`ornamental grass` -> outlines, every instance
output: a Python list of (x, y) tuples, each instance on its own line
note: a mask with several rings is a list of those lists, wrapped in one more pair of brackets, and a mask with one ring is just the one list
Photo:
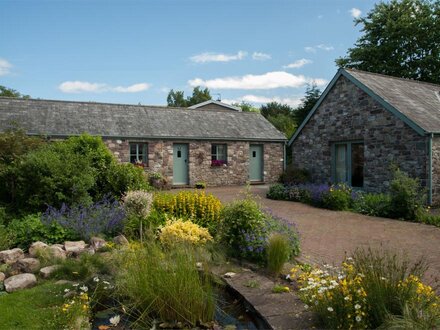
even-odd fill
[(440, 299), (431, 287), (422, 283), (421, 279), (427, 267), (423, 259), (413, 264), (404, 256), (397, 255), (389, 252), (370, 249), (364, 250), (359, 249), (338, 268), (326, 265), (324, 269), (299, 266), (293, 268), (289, 277), (299, 284), (299, 296), (309, 309), (315, 312), (322, 326), (334, 329), (360, 329), (384, 327), (388, 324), (395, 326), (399, 324), (423, 324), (428, 326), (421, 328), (436, 328), (435, 321), (440, 314)]
[(195, 326), (200, 322), (208, 322), (214, 320), (215, 306), (215, 295), (214, 288), (208, 273), (202, 272), (200, 273), (196, 266), (197, 259), (194, 250), (189, 247), (181, 246), (177, 249), (163, 249), (157, 243), (149, 243), (138, 249), (127, 249), (121, 256), (121, 262), (117, 276), (117, 287), (121, 297), (125, 297), (123, 304), (128, 310), (130, 317), (136, 320), (134, 328), (152, 327), (154, 319), (158, 319), (163, 322), (168, 322), (172, 323), (179, 322), (191, 327)]

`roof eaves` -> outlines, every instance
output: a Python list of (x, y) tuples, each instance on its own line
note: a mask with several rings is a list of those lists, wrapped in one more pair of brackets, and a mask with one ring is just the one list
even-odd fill
[[(250, 138), (242, 137), (244, 138), (228, 137), (211, 137), (189, 136), (129, 136), (107, 135), (97, 135), (91, 134), (97, 136), (101, 136), (102, 138), (109, 139), (139, 140), (172, 140), (187, 141), (191, 140), (228, 141), (249, 141), (258, 142), (256, 141), (265, 142), (285, 142), (288, 140), (285, 138)], [(78, 136), (82, 134), (68, 134), (70, 135), (62, 134), (40, 133), (27, 133), (28, 135), (35, 136), (41, 136), (49, 138), (51, 137), (60, 138), (67, 138), (71, 136)]]

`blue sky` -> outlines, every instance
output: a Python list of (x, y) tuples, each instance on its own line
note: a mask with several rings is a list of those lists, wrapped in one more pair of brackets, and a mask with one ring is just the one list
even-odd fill
[(215, 98), (219, 92), (223, 101), (231, 102), (244, 100), (258, 105), (272, 100), (295, 105), (304, 94), (307, 83), (316, 82), (322, 90), (337, 70), (334, 60), (347, 52), (360, 35), (360, 27), (353, 24), (353, 17), (363, 15), (373, 8), (375, 1), (365, 0), (309, 0), (273, 1), (245, 0), (213, 1), (176, 0), (146, 1), (78, 0), (74, 1), (12, 0), (0, 0), (0, 84), (37, 98), (122, 103), (165, 104), (168, 91), (172, 88), (185, 91), (187, 96), (195, 85), (208, 87)]

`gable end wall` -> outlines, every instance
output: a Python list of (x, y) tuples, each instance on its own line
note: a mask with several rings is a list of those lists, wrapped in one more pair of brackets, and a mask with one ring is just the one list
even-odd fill
[(352, 83), (346, 77), (341, 76), (305, 126), (292, 145), (292, 161), (295, 166), (309, 170), (315, 182), (323, 183), (331, 181), (331, 147), (333, 142), (356, 140), (363, 140), (365, 146), (364, 155), (365, 159), (364, 170), (364, 190), (372, 192), (383, 192), (387, 190), (391, 177), (390, 164), (396, 164), (404, 171), (415, 177), (421, 178), (422, 184), (427, 184), (428, 152), (428, 139), (420, 135), (363, 91)]

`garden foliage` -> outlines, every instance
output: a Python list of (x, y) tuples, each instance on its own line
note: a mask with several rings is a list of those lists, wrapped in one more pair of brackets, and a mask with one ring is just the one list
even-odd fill
[[(440, 300), (431, 287), (422, 283), (420, 279), (426, 269), (423, 261), (412, 264), (404, 257), (386, 252), (367, 249), (369, 250), (357, 250), (352, 257), (346, 259), (342, 264), (341, 269), (326, 265), (324, 269), (299, 266), (293, 268), (289, 277), (298, 282), (300, 297), (317, 315), (323, 327), (334, 329), (363, 328), (375, 328), (383, 326), (396, 317), (404, 317), (407, 308), (416, 308), (419, 320), (434, 320), (440, 313)], [(426, 324), (428, 328), (433, 328), (434, 323)], [(418, 307), (414, 304), (422, 303)]]
[(100, 234), (108, 236), (116, 235), (122, 231), (125, 213), (118, 201), (111, 197), (107, 196), (101, 200), (90, 205), (81, 205), (70, 207), (64, 204), (58, 209), (50, 205), (41, 218), (42, 222), (46, 227), (59, 226), (72, 233), (77, 237), (88, 241), (92, 237)]
[(166, 225), (160, 229), (159, 238), (160, 242), (166, 247), (171, 248), (178, 248), (178, 245), (183, 244), (188, 244), (196, 246), (204, 245), (209, 242), (214, 240), (207, 229), (199, 226), (191, 221), (173, 218), (170, 218), (166, 223)]
[(211, 194), (205, 194), (205, 192), (200, 192), (182, 191), (176, 194), (164, 193), (157, 194), (154, 199), (153, 205), (156, 210), (178, 218), (186, 218), (201, 226), (209, 229), (210, 233), (215, 233), (220, 221), (220, 214), (222, 206), (218, 198), (215, 197)]

